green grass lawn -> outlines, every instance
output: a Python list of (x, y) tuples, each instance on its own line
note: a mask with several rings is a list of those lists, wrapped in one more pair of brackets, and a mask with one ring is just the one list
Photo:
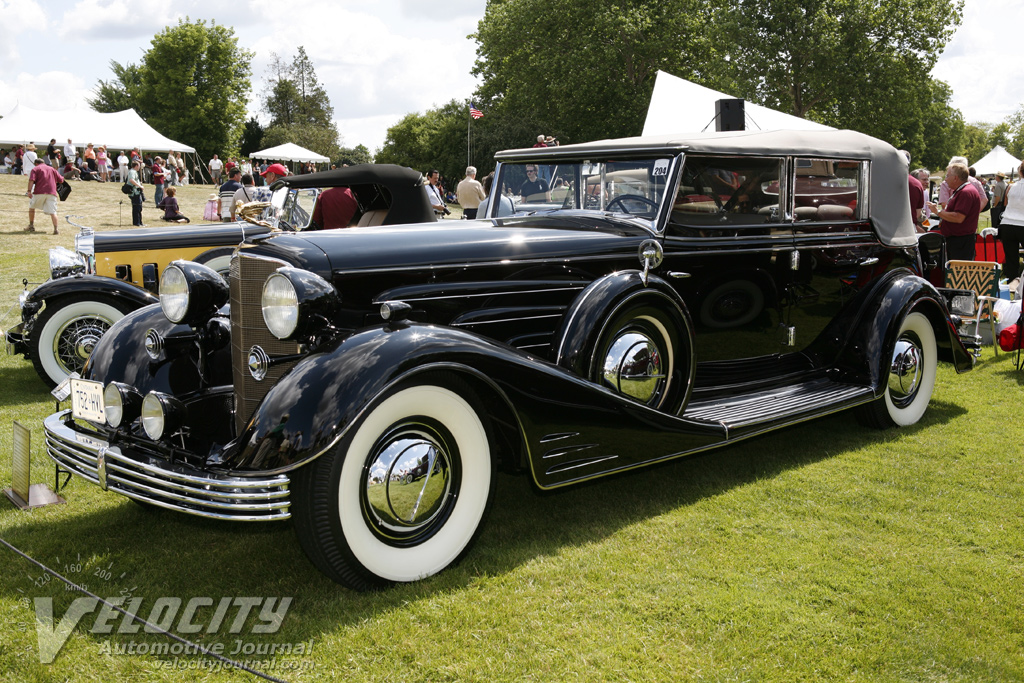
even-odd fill
[[(238, 656), (287, 681), (822, 681), (1024, 681), (1024, 556), (1021, 398), (1024, 373), (1014, 370), (1013, 357), (986, 350), (976, 371), (959, 376), (942, 365), (931, 407), (918, 426), (883, 432), (860, 428), (849, 412), (818, 419), (707, 454), (549, 494), (536, 495), (524, 479), (500, 476), (491, 515), (478, 542), (459, 566), (424, 581), (374, 594), (351, 593), (324, 578), (306, 560), (288, 524), (221, 523), (150, 509), (76, 479), (62, 492), (68, 503), (23, 513), (0, 498), (0, 537), (105, 597), (144, 597), (143, 616), (157, 598), (292, 597), (279, 633), (254, 635), (255, 614), (233, 635), (227, 626), (187, 636), (206, 645), (221, 643), (229, 655), (238, 641), (265, 646), (313, 642), (310, 654)], [(257, 681), (246, 673), (162, 669), (173, 657), (110, 652), (117, 647), (171, 643), (158, 634), (116, 634), (90, 633), (96, 615), (86, 614), (52, 664), (40, 664), (33, 598), (52, 598), (58, 618), (77, 596), (7, 549), (0, 547), (0, 681)], [(28, 361), (0, 355), (0, 481), (9, 486), (13, 420), (32, 429), (33, 482), (53, 482), (53, 466), (43, 452), (41, 421), (55, 406)], [(56, 238), (23, 234), (18, 187), (0, 176), (0, 311), (14, 302), (22, 277), (45, 278), (47, 246), (71, 242), (70, 231)], [(116, 187), (100, 187), (78, 201), (95, 204), (105, 229), (116, 227)], [(200, 210), (209, 188), (196, 190)], [(184, 657), (178, 663), (193, 666), (202, 658)]]

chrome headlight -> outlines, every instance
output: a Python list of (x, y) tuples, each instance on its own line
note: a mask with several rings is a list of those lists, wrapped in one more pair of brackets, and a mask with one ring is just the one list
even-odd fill
[(207, 266), (187, 261), (178, 260), (171, 263), (163, 272), (160, 283), (160, 304), (165, 315), (171, 322), (187, 324), (193, 326), (203, 323), (227, 302), (229, 295), (228, 285), (220, 275)]
[(142, 426), (147, 436), (153, 440), (158, 440), (166, 434), (172, 434), (177, 431), (184, 422), (187, 408), (180, 401), (169, 395), (156, 392), (149, 392), (142, 401), (141, 410)]
[(125, 384), (117, 382), (112, 382), (105, 387), (103, 392), (104, 400), (105, 418), (108, 425), (115, 429), (124, 424), (130, 424), (135, 418), (139, 416), (143, 399), (140, 393), (133, 388)]
[(333, 286), (321, 277), (311, 272), (294, 268), (284, 267), (269, 276), (264, 285), (262, 299), (262, 309), (264, 321), (272, 334), (279, 339), (295, 339), (313, 335), (329, 325), (340, 303), (340, 298)]
[(285, 339), (294, 332), (298, 324), (299, 309), (297, 292), (289, 279), (280, 273), (274, 273), (267, 280), (264, 285), (262, 297), (262, 310), (265, 323), (272, 334), (280, 339)]

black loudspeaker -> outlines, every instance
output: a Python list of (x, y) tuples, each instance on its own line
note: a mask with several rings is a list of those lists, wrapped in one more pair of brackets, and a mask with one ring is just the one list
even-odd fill
[(716, 131), (740, 131), (745, 129), (744, 99), (721, 99), (716, 101), (715, 106), (715, 111)]

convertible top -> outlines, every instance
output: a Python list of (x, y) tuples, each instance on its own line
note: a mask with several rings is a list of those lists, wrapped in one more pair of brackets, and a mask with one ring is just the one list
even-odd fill
[(353, 166), (315, 173), (289, 176), (279, 179), (270, 187), (273, 191), (285, 186), (290, 189), (346, 187), (373, 185), (385, 188), (390, 195), (390, 209), (384, 223), (389, 225), (408, 223), (422, 223), (436, 220), (431, 206), (423, 189), (424, 179), (420, 172), (407, 167), (389, 164), (361, 164)]
[(496, 156), (497, 161), (539, 161), (543, 159), (593, 159), (597, 155), (660, 154), (673, 155), (684, 153), (767, 156), (829, 157), (871, 161), (869, 216), (881, 241), (888, 246), (911, 246), (917, 244), (917, 235), (911, 218), (907, 183), (908, 165), (905, 157), (896, 149), (882, 140), (851, 130), (821, 131), (794, 130), (688, 133), (603, 140), (557, 147), (517, 149), (499, 152)]

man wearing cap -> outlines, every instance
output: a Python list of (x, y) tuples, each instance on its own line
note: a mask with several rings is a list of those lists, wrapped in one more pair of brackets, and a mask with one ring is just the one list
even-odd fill
[(260, 174), (264, 179), (267, 186), (269, 186), (278, 179), (288, 175), (287, 169), (281, 163), (275, 163), (270, 165)]
[(40, 209), (45, 214), (50, 215), (53, 226), (53, 234), (58, 235), (57, 202), (57, 184), (64, 180), (57, 170), (48, 165), (44, 159), (36, 158), (35, 166), (29, 174), (28, 185), (26, 195), (30, 198), (29, 217), (29, 224), (25, 232), (35, 232), (34, 221), (36, 209)]
[(1005, 209), (1003, 201), (1007, 187), (1005, 180), (1005, 174), (1002, 172), (997, 172), (995, 181), (992, 186), (992, 194), (990, 214), (991, 222), (992, 227), (998, 228), (1000, 226), (1002, 215)]

